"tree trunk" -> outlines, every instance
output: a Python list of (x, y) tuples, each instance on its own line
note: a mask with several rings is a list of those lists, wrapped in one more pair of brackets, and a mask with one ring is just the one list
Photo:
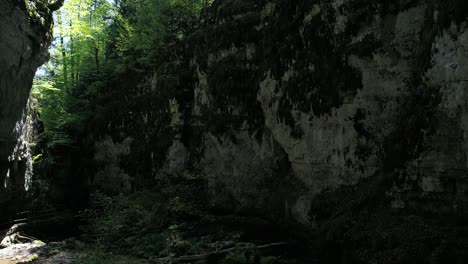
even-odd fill
[(57, 13), (57, 21), (59, 28), (60, 48), (62, 55), (63, 73), (63, 77), (64, 87), (68, 88), (68, 65), (66, 55), (67, 55), (66, 50), (64, 44), (64, 35), (63, 26), (62, 15), (60, 10), (58, 10)]

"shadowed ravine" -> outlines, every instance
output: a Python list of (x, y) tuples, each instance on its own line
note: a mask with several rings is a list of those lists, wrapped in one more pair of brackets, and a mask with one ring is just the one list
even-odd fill
[[(0, 252), (0, 261), (30, 260), (36, 263), (341, 263), (464, 263), (468, 261), (468, 135), (468, 4), (463, 0), (347, 0), (113, 0), (0, 0), (0, 217), (9, 229)], [(39, 245), (37, 251), (22, 255), (26, 247)]]

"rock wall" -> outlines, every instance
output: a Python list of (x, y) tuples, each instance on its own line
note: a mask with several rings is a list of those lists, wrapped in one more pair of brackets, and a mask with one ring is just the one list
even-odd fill
[(33, 132), (33, 117), (34, 111), (33, 102), (28, 101), (33, 78), (37, 68), (49, 58), (47, 50), (51, 40), (52, 12), (60, 6), (63, 1), (59, 1), (51, 5), (47, 5), (41, 0), (22, 1), (4, 0), (0, 2), (0, 131), (0, 215), (6, 214), (9, 209), (14, 208), (22, 202), (30, 180), (32, 167), (30, 153), (30, 143)]
[(317, 224), (313, 203), (320, 193), (336, 190), (343, 186), (358, 186), (364, 181), (378, 177), (388, 179), (388, 190), (380, 194), (391, 200), (392, 207), (420, 209), (438, 213), (462, 211), (466, 202), (466, 145), (464, 124), (466, 77), (468, 73), (468, 5), (461, 1), (217, 1), (213, 7), (216, 13), (210, 26), (192, 38), (195, 44), (192, 63), (196, 80), (190, 124), (198, 132), (197, 144), (190, 146), (198, 163), (205, 168), (208, 175), (214, 204), (255, 211), (281, 212), (305, 224)]
[[(378, 1), (355, 0), (311, 1), (286, 0), (244, 1), (215, 1), (210, 24), (187, 41), (193, 44), (191, 65), (194, 77), (191, 95), (179, 103), (190, 108), (179, 112), (184, 116), (187, 133), (181, 140), (190, 154), (185, 166), (200, 168), (208, 178), (208, 188), (213, 206), (220, 209), (261, 215), (277, 221), (292, 220), (317, 233), (321, 244), (319, 253), (327, 263), (395, 263), (459, 261), (467, 258), (463, 223), (468, 215), (467, 141), (468, 37), (468, 4), (463, 1), (432, 0)], [(168, 160), (175, 160), (179, 152), (169, 149)]]
[[(188, 42), (193, 43), (191, 65), (194, 75), (193, 93), (180, 103), (190, 107), (182, 112), (188, 132), (181, 140), (190, 154), (187, 166), (200, 168), (207, 177), (212, 204), (216, 208), (262, 215), (279, 221), (292, 220), (311, 230), (315, 230), (325, 245), (321, 253), (328, 262), (347, 263), (408, 263), (422, 260), (437, 264), (444, 260), (457, 261), (467, 258), (463, 223), (468, 217), (467, 139), (466, 132), (468, 57), (468, 4), (463, 1), (357, 1), (291, 1), (227, 1), (214, 2), (212, 19), (207, 27), (193, 36)], [(170, 148), (167, 160), (175, 160), (178, 152)]]
[(467, 260), (465, 237), (459, 230), (468, 230), (461, 223), (468, 218), (467, 142), (465, 132), (467, 107), (465, 95), (468, 72), (468, 4), (462, 0), (402, 0), (398, 1), (342, 0), (219, 0), (214, 3), (203, 27), (186, 40), (183, 59), (174, 63), (178, 80), (168, 80), (157, 74), (130, 73), (114, 81), (101, 104), (107, 106), (106, 114), (97, 114), (96, 124), (104, 133), (94, 133), (103, 141), (94, 146), (112, 145), (120, 149), (112, 165), (116, 175), (123, 175), (114, 187), (116, 192), (147, 187), (151, 180), (162, 182), (168, 177), (193, 170), (207, 177), (212, 206), (221, 210), (259, 215), (281, 222), (293, 222), (314, 233), (326, 245), (319, 251), (329, 263), (415, 263), (423, 259), (437, 264), (439, 259), (457, 261), (448, 257), (463, 255)]

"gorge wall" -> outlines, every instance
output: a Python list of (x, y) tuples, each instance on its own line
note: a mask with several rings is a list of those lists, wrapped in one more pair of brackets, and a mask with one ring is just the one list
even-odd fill
[(183, 147), (187, 148), (187, 162), (201, 167), (208, 176), (214, 204), (242, 209), (264, 210), (285, 213), (304, 224), (317, 225), (315, 202), (322, 195), (334, 193), (346, 186), (358, 189), (368, 184), (386, 185), (375, 194), (389, 200), (391, 208), (404, 208), (440, 213), (465, 213), (467, 180), (466, 103), (465, 93), (468, 73), (468, 5), (462, 1), (338, 1), (217, 1), (213, 7), (215, 14), (211, 25), (193, 36), (193, 56), (190, 63), (194, 73), (193, 99), (178, 100), (182, 109), (189, 107), (187, 111), (179, 111), (189, 132), (170, 148), (168, 160), (174, 163), (181, 155)]
[[(116, 156), (127, 155), (132, 163), (139, 159), (139, 170), (127, 171), (131, 175), (152, 178), (179, 173), (187, 167), (198, 167), (208, 176), (215, 204), (241, 209), (268, 210), (280, 207), (295, 219), (308, 224), (314, 223), (313, 201), (320, 193), (331, 192), (344, 186), (359, 186), (374, 179), (391, 179), (383, 195), (390, 199), (392, 208), (412, 208), (425, 201), (424, 211), (454, 212), (464, 207), (467, 169), (465, 130), (465, 96), (468, 54), (467, 5), (462, 1), (354, 1), (279, 1), (216, 1), (212, 8), (213, 15), (208, 25), (187, 40), (187, 64), (175, 84), (159, 83), (158, 74), (125, 76), (113, 84), (119, 89), (130, 89), (133, 95), (128, 95), (116, 102), (105, 125), (116, 143), (105, 137), (96, 147), (123, 149), (112, 151)], [(120, 90), (113, 90), (111, 94), (118, 95)]]
[[(126, 96), (114, 107), (106, 127), (114, 140), (105, 137), (95, 147), (112, 144), (120, 151), (115, 151), (118, 180), (117, 189), (129, 190), (147, 179), (160, 180), (192, 169), (207, 177), (212, 206), (219, 209), (261, 215), (280, 221), (291, 220), (320, 233), (327, 241), (361, 249), (357, 259), (378, 263), (404, 263), (406, 257), (435, 252), (434, 258), (455, 252), (464, 246), (449, 239), (460, 230), (456, 223), (467, 217), (468, 193), (467, 127), (468, 49), (468, 4), (463, 0), (399, 1), (335, 0), (331, 1), (265, 0), (226, 0), (214, 2), (207, 24), (185, 42), (186, 61), (178, 62), (181, 70), (176, 84), (161, 83), (157, 73), (141, 77), (122, 78), (116, 86), (128, 94), (129, 89), (135, 96)], [(423, 244), (431, 247), (420, 249)]]
[[(180, 61), (174, 62), (176, 79), (164, 79), (158, 71), (125, 73), (96, 95), (99, 104), (84, 136), (79, 143), (92, 151), (74, 153), (66, 158), (70, 167), (63, 185), (75, 181), (83, 185), (83, 175), (90, 184), (112, 192), (130, 192), (180, 174), (195, 173), (206, 177), (211, 206), (220, 210), (261, 216), (283, 223), (293, 222), (324, 241), (324, 255), (329, 248), (341, 249), (331, 257), (351, 259), (359, 263), (408, 263), (415, 259), (436, 263), (439, 258), (452, 263), (460, 256), (466, 259), (468, 188), (468, 103), (468, 4), (462, 0), (402, 0), (398, 1), (342, 0), (219, 0), (214, 2), (203, 26), (185, 41)], [(28, 100), (33, 77), (37, 67), (47, 60), (47, 49), (51, 40), (52, 12), (60, 6), (61, 0), (49, 5), (41, 1), (8, 1), (0, 1), (0, 216), (19, 205), (27, 190), (30, 165), (30, 139), (34, 126), (33, 114), (34, 102)], [(61, 190), (65, 199), (79, 193)]]
[[(338, 0), (329, 1), (269, 0), (219, 0), (214, 2), (201, 27), (177, 48), (179, 60), (170, 62), (169, 70), (127, 72), (102, 86), (93, 96), (93, 115), (75, 149), (59, 151), (62, 162), (51, 188), (56, 200), (78, 209), (86, 204), (87, 191), (94, 188), (114, 193), (143, 189), (178, 175), (196, 174), (205, 178), (211, 207), (223, 212), (261, 216), (282, 224), (294, 224), (316, 247), (327, 263), (416, 263), (424, 260), (429, 263), (451, 262), (467, 258), (468, 171), (466, 128), (468, 120), (467, 90), (468, 80), (468, 4), (461, 0), (402, 0), (398, 1)], [(28, 113), (34, 103), (27, 101), (35, 69), (47, 59), (47, 47), (50, 42), (51, 13), (57, 6), (43, 5), (41, 1), (27, 1), (25, 5), (3, 0), (0, 4), (0, 171), (1, 215), (11, 208), (17, 208), (27, 188), (30, 163), (30, 137), (34, 122)]]
[(30, 145), (33, 133), (35, 120), (34, 113), (34, 102), (28, 101), (33, 79), (37, 68), (48, 59), (48, 48), (51, 41), (52, 12), (58, 8), (64, 1), (59, 1), (54, 4), (48, 5), (41, 1), (24, 1), (2, 0), (0, 4), (0, 142), (0, 216), (7, 216), (11, 210), (19, 210), (24, 201), (25, 193), (31, 180), (32, 166)]

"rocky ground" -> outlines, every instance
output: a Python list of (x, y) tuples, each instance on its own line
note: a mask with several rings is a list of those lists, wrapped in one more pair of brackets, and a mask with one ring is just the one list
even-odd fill
[(44, 249), (45, 243), (38, 241), (27, 243), (14, 244), (0, 250), (0, 264), (5, 264), (18, 263), (29, 262), (34, 260), (38, 258), (40, 253), (41, 255), (44, 251), (43, 247)]
[(136, 263), (146, 264), (153, 263), (157, 264), (170, 263), (253, 263), (307, 263), (297, 261), (285, 260), (277, 256), (259, 257), (259, 252), (271, 252), (284, 249), (287, 243), (273, 243), (265, 245), (256, 246), (252, 244), (221, 241), (215, 243), (219, 246), (219, 250), (193, 255), (188, 255), (176, 257), (158, 258), (154, 258), (146, 259), (114, 254), (113, 252), (106, 252), (101, 249), (94, 249), (88, 245), (83, 245), (80, 247), (71, 248), (70, 243), (76, 244), (73, 239), (57, 243), (46, 244), (38, 242), (15, 244), (0, 250), (0, 264), (28, 263), (45, 264), (71, 264), (78, 263), (82, 264), (105, 263), (121, 264)]
[(21, 232), (16, 232), (20, 229), (25, 225), (16, 225), (7, 230), (0, 231), (1, 238), (3, 238), (0, 245), (0, 264), (27, 263), (31, 262), (49, 264), (56, 263), (64, 264), (73, 263), (78, 263), (77, 261), (81, 255), (81, 254), (68, 251), (59, 251), (53, 246), (58, 244), (56, 243), (47, 244), (40, 240), (36, 240), (33, 238), (28, 236)]
[[(27, 242), (22, 239), (12, 239), (17, 233), (5, 236), (4, 241), (12, 241), (10, 245), (5, 244), (4, 248), (0, 250), (0, 264), (27, 263), (52, 264), (105, 264), (109, 263), (116, 264), (139, 263), (143, 264), (188, 263), (224, 263), (228, 264), (255, 263), (270, 263), (287, 264), (314, 263), (303, 259), (299, 260), (297, 255), (300, 242), (294, 241), (281, 241), (274, 238), (263, 240), (258, 238), (258, 232), (262, 232), (266, 236), (274, 230), (261, 229), (256, 222), (245, 223), (248, 219), (241, 217), (236, 218), (232, 216), (222, 220), (218, 219), (208, 226), (204, 223), (191, 223), (179, 230), (180, 234), (176, 234), (175, 230), (168, 235), (158, 234), (161, 239), (160, 243), (168, 243), (165, 254), (149, 254), (125, 254), (123, 242), (116, 242), (115, 246), (93, 242), (83, 235), (79, 239), (71, 238), (58, 242), (45, 243), (39, 240)], [(149, 247), (146, 237), (142, 236), (139, 240), (139, 247), (142, 251)], [(235, 227), (237, 222), (248, 227), (242, 232)], [(184, 237), (178, 237), (181, 233), (185, 233)]]

